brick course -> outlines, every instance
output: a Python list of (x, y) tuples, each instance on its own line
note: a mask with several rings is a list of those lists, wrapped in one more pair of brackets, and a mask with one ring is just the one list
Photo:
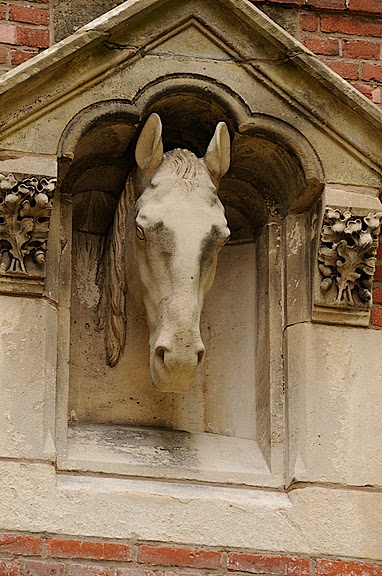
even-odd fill
[(50, 21), (49, 0), (33, 0), (27, 3), (20, 0), (9, 0), (0, 3), (0, 73), (10, 69), (24, 62), (49, 46), (50, 42), (49, 21)]
[(318, 560), (316, 567), (316, 575), (319, 576), (382, 576), (382, 565), (369, 564), (357, 562), (336, 561), (322, 560)]
[(65, 570), (65, 566), (63, 563), (53, 562), (46, 562), (38, 561), (32, 560), (34, 561), (25, 561), (24, 565), (23, 576), (63, 576)]
[(348, 81), (365, 96), (376, 104), (381, 104), (382, 96), (382, 0), (307, 0), (303, 2), (288, 0), (251, 0), (260, 8), (272, 7), (279, 10), (281, 21), (289, 14), (289, 18), (296, 17), (296, 37), (308, 48), (319, 57), (334, 71)]
[(110, 572), (109, 567), (98, 565), (69, 564), (68, 575), (71, 576), (109, 576)]
[(299, 558), (287, 556), (273, 556), (257, 555), (242, 553), (228, 553), (228, 570), (244, 572), (255, 574), (268, 574), (284, 576), (310, 576), (310, 560), (307, 558)]
[(349, 10), (354, 11), (358, 11), (362, 12), (380, 14), (381, 12), (381, 0), (349, 0)]
[(1, 534), (0, 537), (0, 554), (17, 555), (39, 556), (42, 552), (42, 541), (40, 537), (24, 536)]
[(195, 568), (202, 568), (215, 569), (220, 567), (221, 561), (221, 553), (217, 551), (195, 549), (168, 547), (160, 547), (143, 545), (138, 548), (138, 563), (148, 564), (170, 566), (174, 565), (179, 566)]
[(337, 60), (324, 60), (324, 63), (343, 78), (347, 80), (357, 80), (359, 77), (359, 66), (358, 62), (345, 62)]
[[(175, 544), (168, 546), (152, 543), (98, 540), (27, 534), (0, 534), (0, 541), (5, 545), (0, 550), (0, 576), (227, 576), (245, 574), (276, 576), (382, 576), (382, 562), (354, 559), (331, 559), (316, 557), (309, 558), (301, 555), (267, 554), (263, 552), (211, 549), (180, 546)], [(8, 557), (17, 555), (17, 559)]]
[(381, 53), (381, 43), (376, 41), (356, 40), (344, 39), (342, 42), (342, 57), (347, 58), (356, 59), (379, 60)]
[(365, 80), (374, 80), (382, 83), (382, 63), (380, 64), (368, 63), (363, 63), (362, 66), (362, 79)]
[(308, 0), (306, 4), (307, 7), (311, 7), (321, 9), (333, 10), (337, 11), (341, 11), (345, 10), (346, 6), (346, 0)]
[(46, 553), (48, 557), (71, 558), (96, 559), (123, 561), (130, 561), (132, 557), (131, 546), (105, 542), (99, 542), (76, 540), (54, 539), (48, 539), (46, 546)]
[(19, 576), (19, 566), (20, 566), (18, 562), (11, 560), (5, 560), (1, 559), (0, 562), (0, 576)]
[(320, 29), (322, 33), (336, 33), (340, 34), (353, 35), (356, 37), (367, 36), (381, 38), (382, 36), (382, 23), (378, 17), (377, 21), (375, 18), (360, 18), (335, 15), (330, 15), (322, 14), (320, 18)]
[(305, 14), (301, 14), (300, 17), (300, 24), (301, 30), (309, 32), (315, 32), (318, 30), (319, 18), (317, 14), (311, 13), (307, 13)]
[(16, 66), (28, 60), (37, 54), (39, 52), (36, 50), (29, 50), (29, 51), (21, 49), (11, 49), (10, 52), (10, 61), (12, 66)]
[(328, 38), (306, 37), (302, 37), (302, 41), (305, 45), (307, 47), (316, 54), (325, 55), (339, 55), (340, 51), (340, 43), (338, 39), (334, 38)]
[(40, 25), (49, 26), (49, 11), (46, 9), (42, 9), (31, 6), (15, 5), (9, 7), (9, 20), (19, 22)]

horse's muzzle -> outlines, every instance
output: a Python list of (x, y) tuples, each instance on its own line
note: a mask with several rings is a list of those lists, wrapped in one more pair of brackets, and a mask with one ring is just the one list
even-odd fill
[(154, 386), (159, 390), (166, 392), (182, 393), (188, 390), (193, 384), (203, 362), (205, 347), (200, 337), (190, 342), (189, 340), (184, 342), (180, 335), (174, 343), (166, 343), (158, 341), (151, 353), (150, 363), (151, 373), (151, 378)]

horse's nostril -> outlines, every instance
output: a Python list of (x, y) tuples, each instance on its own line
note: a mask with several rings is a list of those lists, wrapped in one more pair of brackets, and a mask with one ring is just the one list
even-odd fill
[(197, 355), (198, 359), (198, 363), (199, 365), (202, 361), (204, 356), (204, 350), (200, 350), (202, 351), (199, 351)]
[(165, 348), (161, 346), (160, 346), (156, 348), (155, 353), (156, 356), (160, 362), (164, 365), (165, 357)]

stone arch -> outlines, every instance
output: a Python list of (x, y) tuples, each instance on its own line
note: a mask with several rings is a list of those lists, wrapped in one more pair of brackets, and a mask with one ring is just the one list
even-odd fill
[[(309, 239), (305, 236), (309, 210), (320, 194), (324, 176), (320, 161), (313, 147), (297, 129), (277, 118), (258, 114), (247, 105), (242, 98), (210, 78), (177, 76), (158, 79), (142, 89), (132, 101), (112, 100), (96, 103), (78, 113), (65, 128), (58, 147), (59, 185), (63, 196), (68, 198), (72, 207), (72, 278), (71, 346), (70, 363), (69, 409), (82, 424), (160, 427), (206, 434), (206, 446), (214, 433), (227, 438), (227, 446), (241, 438), (248, 438), (257, 446), (256, 465), (266, 471), (271, 462), (274, 437), (284, 438), (282, 416), (275, 425), (270, 416), (283, 405), (281, 340), (283, 327), (285, 244), (289, 218), (296, 217), (303, 248), (295, 258), (304, 259), (308, 266)], [(95, 331), (94, 313), (97, 303), (96, 269), (104, 240), (112, 223), (116, 205), (128, 173), (134, 166), (134, 148), (140, 127), (151, 112), (159, 112), (164, 122), (164, 148), (185, 147), (202, 156), (217, 123), (223, 120), (228, 124), (232, 142), (232, 166), (222, 182), (220, 192), (232, 232), (231, 253), (225, 253), (223, 267), (211, 302), (216, 301), (206, 313), (205, 336), (211, 340), (205, 343), (211, 354), (205, 383), (190, 395), (179, 398), (160, 398), (151, 391), (148, 375), (147, 357), (143, 351), (147, 345), (145, 318), (137, 313), (132, 325), (135, 331), (127, 342), (128, 353), (114, 370), (120, 371), (115, 381), (104, 359), (103, 336)], [(221, 308), (229, 309), (228, 325), (236, 325), (235, 331), (227, 333), (225, 321), (218, 317)], [(301, 282), (298, 301), (308, 301), (309, 282)], [(95, 395), (79, 414), (77, 406), (86, 395), (88, 399), (95, 390)], [(236, 358), (245, 341), (245, 358), (229, 363), (231, 356)], [(231, 373), (229, 364), (240, 367), (238, 375)], [(283, 461), (280, 455), (275, 468), (281, 470)], [(130, 369), (129, 382), (120, 383)], [(137, 391), (132, 385), (141, 378)], [(81, 384), (88, 379), (91, 387)], [(213, 346), (219, 351), (213, 357)], [(149, 473), (155, 476), (154, 466)]]
[(63, 131), (58, 148), (59, 170), (59, 184), (74, 195), (81, 194), (89, 211), (98, 193), (109, 197), (110, 215), (102, 220), (104, 228), (110, 226), (115, 204), (129, 172), (134, 166), (132, 149), (137, 136), (137, 128), (151, 112), (158, 112), (163, 120), (165, 149), (180, 147), (187, 148), (202, 156), (218, 121), (226, 121), (232, 140), (232, 167), (221, 183), (221, 196), (236, 240), (255, 238), (270, 215), (303, 211), (317, 199), (323, 187), (323, 170), (316, 153), (303, 134), (282, 120), (252, 112), (242, 98), (210, 78), (196, 76), (188, 77), (175, 75), (171, 77), (160, 78), (140, 91), (132, 102), (113, 100), (96, 103), (77, 114)]

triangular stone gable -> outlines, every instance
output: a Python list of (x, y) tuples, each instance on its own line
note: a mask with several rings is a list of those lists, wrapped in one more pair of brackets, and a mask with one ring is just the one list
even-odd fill
[[(128, 0), (36, 57), (4, 75), (0, 80), (2, 120), (1, 127), (4, 134), (44, 114), (64, 100), (73, 98), (108, 75), (137, 58), (143, 58), (150, 54), (177, 56), (177, 46), (183, 45), (178, 57), (185, 58), (227, 60), (237, 67), (244, 68), (265, 84), (270, 82), (283, 96), (293, 99), (293, 103), (314, 116), (316, 122), (321, 122), (339, 134), (357, 149), (373, 140), (378, 145), (367, 151), (368, 157), (379, 165), (379, 143), (375, 140), (382, 127), (382, 113), (347, 83), (334, 73), (307, 49), (247, 0), (219, 0), (213, 3), (201, 0), (187, 1), (175, 4), (170, 0)], [(357, 113), (357, 137), (352, 138), (344, 126), (345, 121), (350, 124), (351, 114), (343, 114), (343, 106)], [(145, 30), (138, 38), (134, 30)]]

